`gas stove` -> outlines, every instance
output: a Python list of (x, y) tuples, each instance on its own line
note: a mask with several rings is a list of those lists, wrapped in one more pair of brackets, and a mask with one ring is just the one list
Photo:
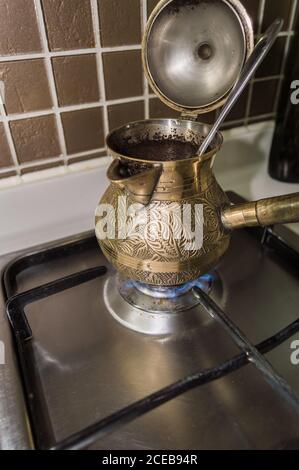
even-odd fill
[[(215, 271), (190, 284), (174, 288), (155, 288), (120, 277), (110, 266), (99, 250), (94, 234), (90, 233), (1, 258), (2, 290), (0, 299), (2, 311), (0, 337), (5, 346), (5, 365), (0, 367), (1, 447), (8, 449), (108, 449), (112, 450), (141, 449), (151, 450), (168, 449), (208, 450), (217, 449), (278, 449), (299, 448), (299, 366), (292, 361), (292, 344), (299, 339), (299, 238), (284, 227), (270, 229), (244, 230), (234, 234), (230, 249)], [(238, 196), (229, 194), (232, 202), (241, 202)]]

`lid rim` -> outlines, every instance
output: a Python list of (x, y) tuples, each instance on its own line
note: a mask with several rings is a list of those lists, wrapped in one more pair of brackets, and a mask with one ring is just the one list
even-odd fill
[[(199, 106), (185, 106), (173, 101), (164, 94), (160, 89), (153, 78), (150, 69), (148, 61), (147, 47), (150, 34), (155, 21), (161, 11), (174, 0), (160, 0), (152, 12), (148, 20), (142, 41), (142, 59), (143, 67), (148, 83), (157, 97), (168, 107), (186, 115), (196, 117), (200, 115), (214, 111), (224, 105), (234, 85), (234, 84), (228, 89), (226, 93), (219, 98), (205, 105)], [(244, 58), (243, 67), (253, 50), (254, 46), (254, 34), (251, 20), (246, 10), (239, 0), (221, 0), (225, 3), (229, 5), (236, 14), (239, 20), (243, 30), (244, 40)]]

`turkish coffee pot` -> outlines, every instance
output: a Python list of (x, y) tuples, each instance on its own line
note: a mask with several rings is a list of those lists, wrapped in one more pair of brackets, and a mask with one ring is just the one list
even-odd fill
[[(181, 119), (153, 119), (131, 123), (113, 131), (107, 138), (107, 145), (113, 159), (107, 174), (110, 185), (100, 202), (96, 212), (96, 235), (102, 251), (118, 272), (130, 279), (154, 286), (176, 286), (195, 280), (214, 268), (229, 247), (232, 231), (239, 228), (299, 222), (299, 193), (237, 205), (232, 205), (216, 180), (213, 170), (214, 159), (223, 142), (222, 134), (218, 133), (206, 153), (199, 157), (196, 152), (211, 127), (200, 122), (200, 115), (215, 110), (225, 103), (253, 49), (254, 37), (250, 18), (238, 0), (161, 0), (150, 16), (144, 36), (142, 49), (144, 69), (151, 87), (160, 99), (171, 108), (181, 112)], [(176, 236), (180, 219), (177, 209), (184, 211), (185, 206), (191, 208), (191, 227), (202, 227), (202, 241), (200, 246), (190, 246), (190, 229), (180, 229), (180, 237)], [(103, 220), (106, 216), (107, 224), (115, 222), (109, 236), (103, 236)], [(164, 153), (165, 143), (170, 149), (172, 143), (181, 144), (173, 156), (169, 156), (169, 151)], [(190, 151), (187, 159), (184, 154), (187, 147)]]

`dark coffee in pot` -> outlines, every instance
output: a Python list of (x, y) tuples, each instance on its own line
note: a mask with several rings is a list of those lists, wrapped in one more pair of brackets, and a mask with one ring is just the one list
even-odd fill
[(198, 145), (192, 142), (170, 139), (164, 140), (144, 140), (138, 143), (129, 144), (123, 149), (123, 153), (125, 156), (139, 158), (142, 160), (153, 161), (171, 161), (182, 160), (196, 156), (196, 153), (198, 149)]

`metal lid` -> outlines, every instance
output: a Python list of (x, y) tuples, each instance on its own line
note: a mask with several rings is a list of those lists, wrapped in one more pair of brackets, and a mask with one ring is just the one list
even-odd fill
[(202, 114), (213, 110), (223, 105), (228, 95), (235, 83), (247, 59), (253, 50), (254, 38), (251, 21), (245, 9), (238, 0), (161, 0), (152, 13), (149, 19), (143, 40), (143, 63), (148, 80), (156, 95), (168, 106), (184, 113), (193, 114)]

